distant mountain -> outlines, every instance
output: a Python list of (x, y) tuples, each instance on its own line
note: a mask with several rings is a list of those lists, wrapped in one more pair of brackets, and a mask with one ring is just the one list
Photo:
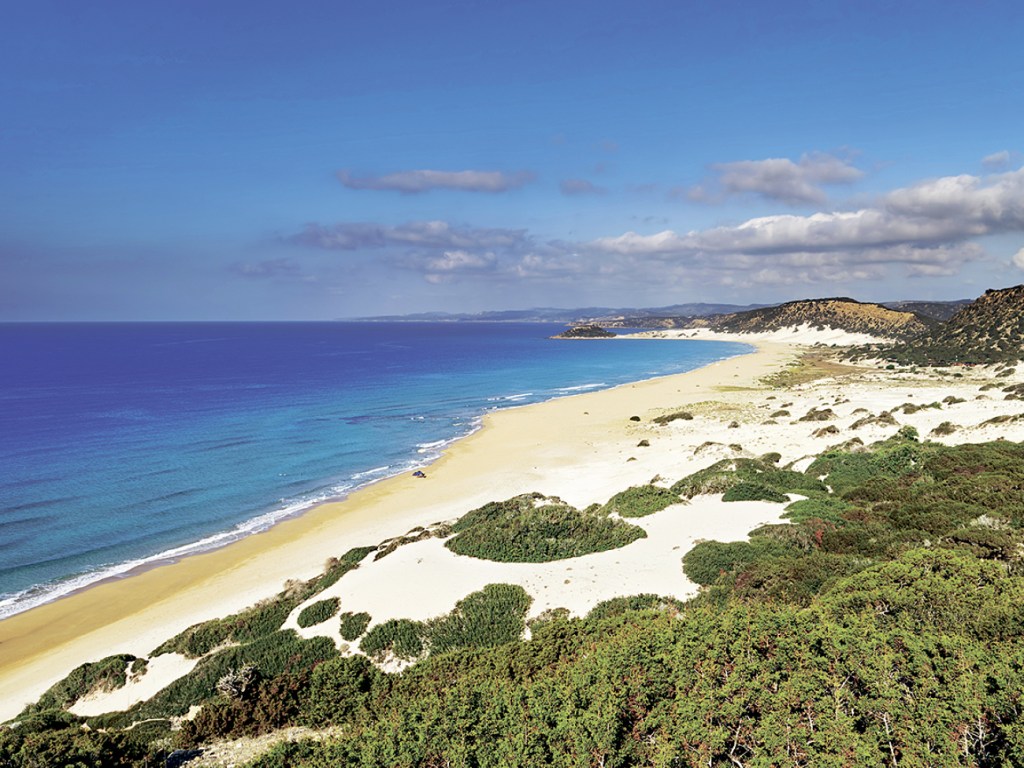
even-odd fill
[(1024, 359), (1024, 284), (1009, 288), (988, 290), (976, 300), (963, 307), (946, 322), (908, 343), (880, 350), (883, 356), (896, 362), (935, 365), (962, 363), (982, 364), (1000, 362), (1011, 362)]
[(927, 331), (931, 322), (911, 312), (893, 310), (878, 304), (860, 302), (850, 298), (830, 298), (793, 301), (775, 306), (696, 319), (690, 322), (689, 327), (704, 327), (718, 331), (736, 333), (769, 332), (804, 325), (819, 329), (833, 329), (894, 339), (906, 339)]
[[(678, 319), (682, 316), (687, 318), (725, 312), (733, 312), (767, 305), (744, 305), (691, 303), (652, 308), (621, 308), (599, 307), (567, 308), (533, 308), (521, 310), (499, 310), (476, 313), (455, 313), (435, 312), (350, 318), (345, 319), (360, 322), (547, 322), (569, 324), (593, 323), (613, 327), (649, 327), (643, 324), (657, 318)], [(630, 324), (627, 320), (639, 324)]]
[(948, 301), (911, 301), (883, 302), (882, 306), (899, 311), (912, 312), (921, 316), (942, 322), (946, 321), (965, 306), (971, 303), (971, 299)]

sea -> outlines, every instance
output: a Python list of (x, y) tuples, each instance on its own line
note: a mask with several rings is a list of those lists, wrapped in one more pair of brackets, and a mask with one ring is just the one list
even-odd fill
[(0, 617), (11, 615), (106, 579), (224, 545), (368, 483), (426, 466), (453, 441), (476, 430), (486, 412), (692, 369), (749, 351), (748, 345), (722, 342), (638, 340), (620, 341), (552, 341), (561, 326), (533, 323), (195, 323), (0, 324)]

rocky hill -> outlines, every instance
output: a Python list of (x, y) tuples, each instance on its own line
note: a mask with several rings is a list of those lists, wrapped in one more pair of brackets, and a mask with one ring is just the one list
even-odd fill
[(853, 299), (840, 297), (789, 302), (776, 306), (691, 320), (688, 327), (704, 327), (719, 331), (735, 333), (769, 332), (792, 327), (807, 326), (820, 329), (828, 328), (892, 339), (907, 339), (928, 331), (931, 321), (910, 312), (893, 310), (878, 304), (859, 302)]
[(881, 304), (886, 307), (898, 311), (911, 312), (924, 317), (943, 322), (949, 319), (957, 312), (965, 306), (973, 302), (970, 299), (947, 301), (908, 301), (886, 302)]
[(896, 362), (935, 365), (962, 363), (980, 364), (1024, 360), (1024, 284), (1009, 288), (989, 290), (975, 301), (965, 306), (947, 321), (909, 343), (899, 344), (889, 349), (882, 350), (883, 356)]
[(593, 324), (573, 326), (562, 333), (549, 337), (555, 339), (581, 339), (604, 338), (613, 338), (617, 335)]

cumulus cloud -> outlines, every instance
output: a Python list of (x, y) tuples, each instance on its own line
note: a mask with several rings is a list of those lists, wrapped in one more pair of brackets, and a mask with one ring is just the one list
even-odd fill
[(851, 165), (848, 160), (826, 153), (808, 153), (795, 162), (787, 158), (770, 158), (762, 160), (745, 160), (712, 165), (713, 178), (686, 190), (686, 196), (694, 201), (713, 202), (737, 195), (753, 195), (791, 205), (816, 204), (825, 202), (827, 196), (821, 185), (849, 184), (863, 178), (863, 172)]
[[(526, 230), (461, 226), (442, 221), (415, 221), (397, 225), (346, 223), (328, 226), (313, 223), (287, 240), (293, 244), (347, 253), (418, 274), (431, 283), (480, 279), (495, 284), (529, 281), (563, 284), (604, 281), (609, 285), (643, 284), (653, 286), (692, 284), (722, 285), (817, 285), (884, 279), (897, 270), (905, 276), (927, 278), (957, 275), (965, 264), (985, 258), (978, 237), (1024, 232), (1024, 168), (983, 177), (964, 175), (932, 179), (888, 192), (858, 210), (763, 216), (732, 225), (683, 232), (669, 229), (650, 234), (631, 231), (583, 242), (541, 241)], [(1012, 259), (1012, 265), (1024, 270), (1023, 248)], [(288, 265), (254, 267), (252, 276)]]
[(754, 270), (767, 261), (775, 268), (794, 270), (842, 270), (861, 269), (866, 265), (903, 264), (910, 276), (954, 275), (964, 263), (982, 258), (982, 249), (970, 240), (981, 236), (1024, 231), (1024, 169), (982, 178), (965, 175), (938, 178), (893, 191), (881, 197), (874, 205), (855, 211), (817, 213), (810, 215), (778, 215), (751, 219), (740, 224), (683, 233), (667, 230), (646, 236), (634, 232), (593, 240), (589, 246), (599, 252), (721, 269)]
[(477, 192), (499, 193), (519, 188), (536, 178), (534, 173), (526, 171), (509, 174), (499, 171), (468, 170), (458, 171), (416, 170), (403, 171), (385, 175), (356, 177), (347, 169), (341, 169), (335, 175), (345, 187), (357, 190), (375, 190), (396, 191), (407, 194), (415, 194), (437, 189), (447, 189)]
[(605, 194), (607, 190), (603, 187), (596, 185), (589, 181), (584, 179), (571, 178), (560, 181), (560, 189), (563, 195), (570, 196), (593, 195), (600, 195)]
[(1012, 257), (1011, 262), (1014, 266), (1020, 269), (1024, 270), (1024, 248), (1022, 248)]
[(311, 223), (301, 232), (286, 239), (292, 243), (332, 250), (343, 250), (350, 251), (398, 246), (449, 249), (463, 249), (509, 247), (522, 243), (526, 237), (525, 230), (486, 228), (454, 227), (446, 221), (411, 221), (402, 225), (390, 226), (368, 223), (344, 223), (328, 226)]
[(449, 280), (458, 275), (487, 272), (493, 271), (498, 260), (494, 253), (475, 253), (462, 250), (444, 251), (441, 255), (428, 258), (423, 262), (423, 270), (425, 278), (430, 282), (437, 283)]

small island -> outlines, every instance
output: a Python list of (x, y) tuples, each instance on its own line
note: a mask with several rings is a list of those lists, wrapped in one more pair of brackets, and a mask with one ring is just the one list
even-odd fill
[(603, 338), (614, 338), (616, 334), (594, 324), (582, 325), (572, 327), (562, 333), (551, 337), (554, 339), (580, 339)]

